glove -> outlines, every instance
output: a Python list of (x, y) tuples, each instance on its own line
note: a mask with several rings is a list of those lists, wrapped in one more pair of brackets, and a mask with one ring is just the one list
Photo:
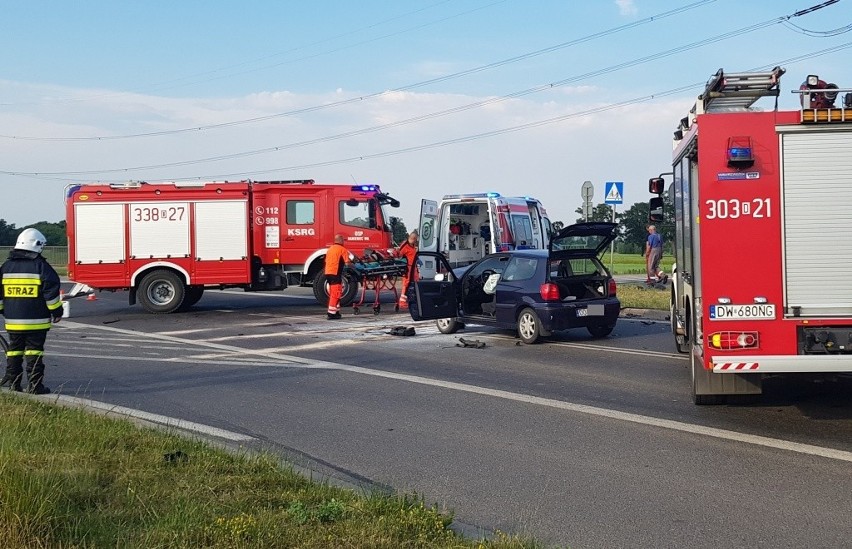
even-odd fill
[(62, 318), (63, 312), (63, 308), (61, 307), (52, 311), (51, 312), (51, 319), (52, 323), (58, 323)]

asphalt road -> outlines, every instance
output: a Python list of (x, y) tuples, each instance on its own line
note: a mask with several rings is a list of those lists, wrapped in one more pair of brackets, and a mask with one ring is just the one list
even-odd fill
[[(674, 353), (667, 322), (638, 317), (621, 319), (612, 337), (594, 341), (585, 331), (567, 332), (539, 345), (522, 346), (512, 334), (473, 326), (454, 336), (440, 335), (432, 323), (414, 323), (387, 303), (378, 316), (367, 307), (330, 322), (307, 289), (297, 288), (275, 295), (209, 291), (189, 313), (154, 317), (126, 304), (126, 294), (98, 294), (97, 301), (71, 300), (71, 317), (56, 326), (48, 338), (47, 381), (64, 397), (78, 397), (153, 414), (154, 422), (194, 422), (180, 426), (224, 440), (273, 451), (322, 476), (372, 487), (414, 492), (454, 513), (459, 526), (528, 534), (550, 544), (573, 547), (849, 547), (852, 543), (852, 384), (848, 379), (820, 382), (787, 378), (768, 380), (764, 397), (751, 402), (714, 407), (694, 407), (689, 396), (687, 357)], [(390, 336), (391, 327), (415, 326), (415, 337)], [(459, 336), (486, 343), (482, 349), (458, 346)]]

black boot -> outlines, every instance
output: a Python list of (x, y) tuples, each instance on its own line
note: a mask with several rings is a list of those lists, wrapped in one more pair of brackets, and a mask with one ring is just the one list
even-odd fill
[[(46, 394), (50, 394), (51, 392), (50, 388), (47, 387), (41, 383), (34, 385), (30, 384), (27, 389), (27, 392), (32, 394), (41, 395)], [(20, 390), (20, 385), (19, 388), (14, 390)]]
[(33, 365), (27, 364), (27, 372), (29, 383), (27, 392), (33, 394), (47, 394), (51, 392), (49, 388), (43, 385), (44, 372), (45, 368), (42, 358), (39, 356)]
[(4, 376), (0, 382), (0, 386), (4, 387), (7, 386), (11, 386), (12, 390), (21, 392), (21, 382), (23, 375), (23, 368), (22, 364), (9, 364), (7, 361), (7, 368)]

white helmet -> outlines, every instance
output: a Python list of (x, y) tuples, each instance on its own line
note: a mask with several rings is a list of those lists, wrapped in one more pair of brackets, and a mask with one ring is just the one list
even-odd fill
[(33, 228), (28, 228), (23, 230), (18, 237), (15, 249), (41, 253), (46, 243), (46, 237), (39, 231)]

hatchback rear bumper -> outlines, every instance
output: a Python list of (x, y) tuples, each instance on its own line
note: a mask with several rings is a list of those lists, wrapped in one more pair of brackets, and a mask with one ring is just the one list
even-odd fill
[(543, 328), (548, 331), (556, 331), (602, 325), (615, 325), (619, 316), (621, 307), (617, 298), (607, 298), (590, 301), (585, 301), (580, 303), (564, 302), (552, 303), (552, 302), (536, 304), (535, 309), (542, 323)]

